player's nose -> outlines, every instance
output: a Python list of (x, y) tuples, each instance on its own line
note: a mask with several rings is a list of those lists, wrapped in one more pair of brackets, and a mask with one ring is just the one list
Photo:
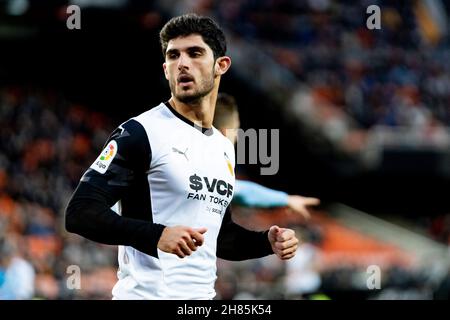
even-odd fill
[(184, 69), (188, 70), (189, 68), (189, 59), (186, 55), (182, 54), (181, 54), (178, 60), (178, 70), (180, 71)]

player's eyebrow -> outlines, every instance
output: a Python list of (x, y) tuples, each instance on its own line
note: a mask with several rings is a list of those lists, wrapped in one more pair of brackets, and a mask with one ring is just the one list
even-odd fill
[(191, 52), (196, 52), (205, 53), (206, 51), (206, 49), (202, 47), (198, 46), (191, 46), (193, 47), (188, 47), (186, 50), (186, 51)]
[(174, 48), (175, 49), (168, 49), (166, 52), (166, 56), (170, 55), (171, 54), (178, 54), (179, 52), (179, 50)]
[[(200, 46), (190, 46), (192, 47), (188, 47), (185, 49), (183, 49), (189, 53), (194, 52), (198, 52), (202, 53), (202, 54), (206, 52), (206, 49)], [(180, 51), (180, 49), (174, 48), (170, 49), (169, 48), (166, 52), (166, 56), (167, 56), (171, 54), (178, 54)]]

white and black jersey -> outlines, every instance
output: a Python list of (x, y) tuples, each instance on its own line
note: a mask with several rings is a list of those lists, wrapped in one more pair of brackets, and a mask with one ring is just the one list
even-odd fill
[[(102, 152), (83, 176), (67, 208), (66, 219), (67, 230), (102, 243), (119, 245), (119, 262), (118, 281), (113, 290), (113, 296), (117, 299), (212, 299), (215, 295), (214, 285), (216, 278), (216, 257), (232, 260), (241, 260), (260, 257), (273, 253), (266, 232), (249, 231), (232, 222), (229, 205), (233, 196), (234, 181), (234, 148), (230, 141), (214, 128), (208, 129), (199, 127), (178, 113), (167, 102), (121, 124), (111, 135)], [(189, 226), (195, 228), (206, 227), (205, 242), (191, 255), (182, 259), (158, 249), (157, 244), (164, 227), (178, 225)]]

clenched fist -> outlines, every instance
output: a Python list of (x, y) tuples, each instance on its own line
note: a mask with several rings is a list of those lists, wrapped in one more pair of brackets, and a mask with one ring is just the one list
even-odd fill
[(163, 231), (159, 240), (157, 247), (161, 250), (168, 253), (176, 254), (178, 257), (183, 258), (192, 254), (193, 251), (196, 251), (197, 247), (202, 245), (204, 241), (204, 237), (203, 234), (208, 230), (205, 228), (200, 228), (196, 229), (184, 226), (175, 226), (173, 227), (166, 227)]
[(291, 258), (295, 256), (296, 251), (298, 247), (299, 240), (296, 238), (294, 230), (285, 228), (281, 228), (275, 225), (269, 229), (268, 238), (271, 244), (273, 252), (281, 259), (286, 260)]

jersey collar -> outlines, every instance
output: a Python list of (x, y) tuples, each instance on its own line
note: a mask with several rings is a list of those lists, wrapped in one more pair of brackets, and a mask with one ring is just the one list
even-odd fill
[(189, 125), (200, 131), (204, 134), (208, 136), (211, 136), (213, 133), (213, 129), (211, 128), (207, 128), (200, 126), (197, 125), (193, 122), (182, 115), (177, 111), (170, 105), (169, 101), (165, 101), (167, 102), (164, 102), (165, 106), (177, 117)]

